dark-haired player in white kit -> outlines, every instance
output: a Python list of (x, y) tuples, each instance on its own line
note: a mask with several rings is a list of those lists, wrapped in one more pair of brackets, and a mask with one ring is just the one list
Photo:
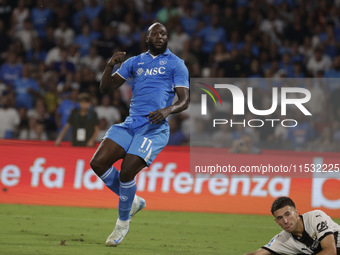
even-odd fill
[(272, 254), (287, 255), (313, 254), (322, 255), (340, 255), (340, 226), (331, 219), (327, 214), (320, 210), (311, 211), (300, 215), (293, 201), (288, 197), (279, 197), (272, 203), (271, 211), (277, 223), (284, 230), (270, 240), (270, 242), (254, 252), (245, 254), (248, 255), (268, 255)]

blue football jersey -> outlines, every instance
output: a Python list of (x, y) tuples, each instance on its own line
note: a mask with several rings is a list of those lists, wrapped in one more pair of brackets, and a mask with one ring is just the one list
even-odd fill
[(154, 57), (148, 52), (127, 59), (116, 73), (126, 80), (129, 78), (133, 78), (132, 89), (132, 94), (133, 94), (130, 105), (130, 116), (144, 116), (149, 115), (150, 112), (167, 107), (171, 105), (175, 95), (175, 87), (185, 87), (189, 88), (188, 71), (184, 63), (184, 61), (175, 55), (168, 49), (164, 53)]

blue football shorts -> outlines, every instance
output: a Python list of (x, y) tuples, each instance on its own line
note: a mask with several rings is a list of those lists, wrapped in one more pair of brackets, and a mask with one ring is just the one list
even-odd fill
[(112, 125), (106, 133), (103, 139), (108, 138), (112, 140), (118, 144), (124, 149), (127, 154), (131, 154), (136, 155), (142, 158), (146, 162), (147, 166), (151, 165), (154, 159), (167, 144), (169, 139), (169, 125), (165, 120), (158, 124), (151, 124), (146, 116), (128, 116), (124, 122), (119, 124)]

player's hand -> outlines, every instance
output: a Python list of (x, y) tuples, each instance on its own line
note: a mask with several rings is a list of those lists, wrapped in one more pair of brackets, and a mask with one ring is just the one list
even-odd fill
[(126, 52), (117, 52), (115, 53), (114, 53), (112, 57), (110, 59), (107, 64), (111, 66), (114, 66), (115, 65), (123, 62), (125, 58)]
[(162, 109), (159, 109), (155, 111), (151, 112), (150, 113), (148, 117), (150, 123), (151, 122), (153, 124), (157, 124), (164, 120), (170, 113), (170, 111), (166, 108)]

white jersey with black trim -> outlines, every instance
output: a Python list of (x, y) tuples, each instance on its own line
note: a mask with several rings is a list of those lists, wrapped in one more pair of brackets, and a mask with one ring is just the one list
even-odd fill
[(340, 254), (340, 226), (331, 219), (327, 214), (320, 210), (315, 210), (306, 213), (300, 216), (303, 220), (304, 228), (303, 236), (299, 237), (295, 236), (288, 232), (284, 230), (277, 235), (267, 244), (262, 247), (264, 249), (274, 254), (284, 255), (301, 254), (315, 254), (321, 251), (321, 247), (320, 243), (323, 238), (332, 233), (334, 236), (337, 248), (338, 254)]

